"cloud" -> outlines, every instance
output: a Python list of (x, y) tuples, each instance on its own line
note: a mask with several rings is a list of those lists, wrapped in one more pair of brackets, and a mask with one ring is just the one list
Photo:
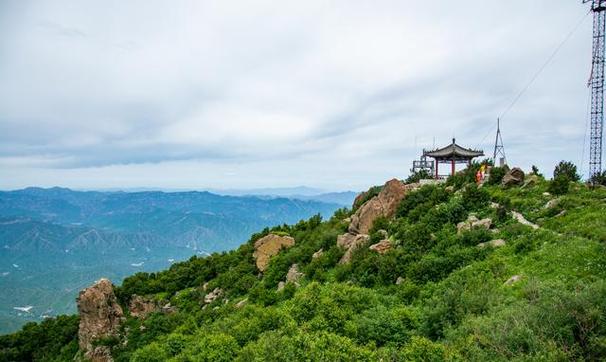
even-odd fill
[[(75, 187), (132, 186), (219, 187), (225, 184), (242, 189), (254, 180), (258, 187), (307, 184), (335, 189), (350, 187), (363, 188), (386, 177), (406, 175), (413, 159), (425, 148), (448, 143), (454, 135), (464, 144), (490, 151), (496, 118), (587, 10), (575, 2), (556, 4), (548, 0), (495, 2), (464, 0), (450, 7), (439, 2), (385, 1), (374, 2), (352, 1), (321, 2), (149, 1), (69, 2), (65, 1), (5, 2), (0, 7), (0, 188), (58, 184)], [(509, 161), (528, 168), (532, 163), (549, 170), (558, 159), (581, 160), (585, 128), (591, 21), (587, 20), (502, 123)], [(191, 177), (194, 168), (201, 177)]]

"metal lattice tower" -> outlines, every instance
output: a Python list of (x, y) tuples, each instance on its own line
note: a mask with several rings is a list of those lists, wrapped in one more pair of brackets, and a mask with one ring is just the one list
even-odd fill
[(502, 167), (507, 164), (506, 160), (505, 151), (500, 128), (500, 117), (497, 120), (497, 131), (493, 155), (493, 161), (496, 167), (499, 160), (498, 166)]
[(603, 124), (604, 118), (604, 77), (605, 53), (606, 17), (606, 0), (583, 0), (583, 3), (591, 3), (591, 10), (593, 13), (593, 55), (591, 76), (588, 85), (592, 88), (591, 107), (590, 146), (589, 176), (590, 178), (601, 172), (602, 164)]

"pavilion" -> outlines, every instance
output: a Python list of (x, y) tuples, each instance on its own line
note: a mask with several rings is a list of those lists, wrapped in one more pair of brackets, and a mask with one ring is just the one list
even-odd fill
[(456, 144), (456, 140), (453, 137), (452, 144), (442, 148), (430, 151), (423, 151), (423, 156), (435, 159), (435, 175), (436, 179), (440, 178), (438, 167), (440, 163), (451, 163), (451, 174), (454, 175), (456, 171), (456, 164), (466, 163), (469, 166), (474, 158), (484, 156), (484, 152), (481, 150), (475, 150), (462, 147)]

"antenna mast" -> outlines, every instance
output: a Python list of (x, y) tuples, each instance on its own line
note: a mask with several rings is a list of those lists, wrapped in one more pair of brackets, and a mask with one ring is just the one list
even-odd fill
[(592, 89), (591, 106), (591, 122), (589, 176), (590, 178), (597, 174), (601, 173), (602, 161), (603, 128), (604, 112), (604, 75), (605, 55), (606, 51), (605, 46), (606, 24), (606, 0), (583, 0), (583, 3), (591, 3), (591, 10), (593, 14), (593, 51), (592, 70), (588, 85)]
[(497, 166), (497, 157), (499, 157), (498, 159), (499, 163), (499, 167), (503, 167), (507, 163), (506, 160), (505, 151), (503, 143), (502, 138), (500, 127), (500, 118), (498, 118), (497, 121), (497, 131), (493, 155), (493, 161)]

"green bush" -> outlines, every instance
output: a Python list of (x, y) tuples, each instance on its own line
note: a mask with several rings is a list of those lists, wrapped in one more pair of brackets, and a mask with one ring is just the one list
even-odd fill
[(413, 172), (413, 170), (409, 171), (412, 173), (406, 178), (405, 182), (406, 184), (410, 184), (419, 182), (421, 180), (434, 178), (434, 175), (431, 175), (428, 170), (422, 169), (417, 172)]
[(462, 195), (462, 205), (466, 208), (468, 212), (480, 209), (487, 206), (490, 199), (490, 194), (484, 189), (479, 187), (475, 184), (468, 184), (464, 189)]
[(506, 168), (502, 167), (493, 167), (490, 171), (490, 175), (488, 180), (487, 183), (489, 185), (497, 185), (501, 184), (503, 178), (507, 172)]
[(149, 344), (134, 352), (130, 360), (133, 362), (162, 362), (167, 360), (170, 356), (169, 354), (159, 342), (153, 342)]
[(602, 171), (601, 173), (597, 173), (592, 176), (590, 180), (590, 183), (594, 185), (599, 185), (606, 186), (606, 171)]
[(580, 180), (580, 177), (577, 172), (577, 167), (571, 162), (566, 161), (562, 161), (554, 168), (553, 178), (555, 179), (561, 176), (565, 177), (570, 181), (576, 182)]
[(569, 191), (570, 184), (570, 180), (567, 176), (563, 175), (559, 175), (552, 180), (551, 181), (549, 185), (549, 192), (555, 195), (563, 195), (568, 193)]
[(193, 343), (176, 358), (177, 361), (190, 362), (230, 362), (235, 359), (240, 349), (239, 345), (233, 337), (229, 335), (220, 333), (218, 334), (210, 334), (202, 333), (195, 338)]

